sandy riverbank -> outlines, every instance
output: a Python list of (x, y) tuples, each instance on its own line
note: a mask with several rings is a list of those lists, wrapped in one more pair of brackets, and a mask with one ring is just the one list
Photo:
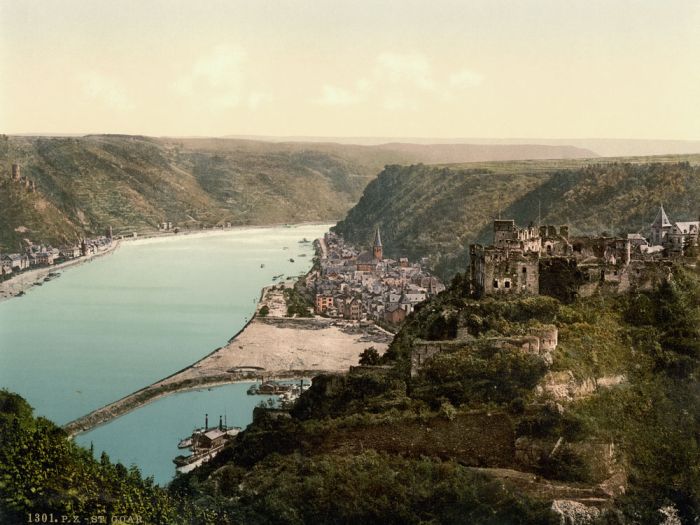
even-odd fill
[[(284, 318), (284, 302), (282, 290), (275, 286), (268, 286), (263, 291), (258, 309), (267, 304), (271, 314), (266, 318), (256, 317), (251, 321), (225, 346), (216, 350), (190, 366), (168, 377), (65, 425), (64, 429), (71, 435), (82, 433), (167, 395), (205, 386), (221, 385), (261, 377), (306, 377), (325, 372), (344, 372), (358, 363), (360, 353), (366, 348), (373, 346), (382, 354), (394, 336), (376, 326), (361, 327), (357, 324), (318, 317), (310, 318)], [(250, 374), (239, 369), (256, 370)]]
[(123, 241), (119, 240), (115, 240), (110, 247), (103, 251), (83, 257), (74, 259), (58, 264), (32, 269), (21, 273), (7, 280), (0, 283), (0, 302), (12, 298), (25, 291), (37, 283), (43, 282), (49, 273), (57, 272), (86, 263), (94, 259), (114, 252)]
[(239, 225), (221, 228), (195, 229), (181, 229), (176, 233), (172, 231), (157, 231), (141, 233), (136, 237), (132, 237), (128, 236), (124, 237), (124, 241), (133, 241), (174, 238), (185, 236), (190, 237), (202, 237), (214, 235), (218, 235), (229, 232), (240, 231), (251, 231), (283, 227), (292, 228), (317, 225), (322, 226), (328, 225), (330, 229), (340, 219), (329, 221), (310, 221), (295, 223), (278, 223), (259, 225)]
[(373, 345), (381, 354), (385, 351), (392, 336), (374, 327), (370, 329), (360, 329), (351, 325), (347, 326), (332, 324), (323, 320), (281, 319), (269, 318), (267, 319), (254, 319), (243, 332), (224, 347), (211, 354), (171, 379), (173, 381), (225, 374), (233, 369), (251, 367), (261, 368), (261, 375), (277, 374), (293, 370), (314, 371), (345, 372), (352, 366), (357, 365), (360, 353), (365, 349)]

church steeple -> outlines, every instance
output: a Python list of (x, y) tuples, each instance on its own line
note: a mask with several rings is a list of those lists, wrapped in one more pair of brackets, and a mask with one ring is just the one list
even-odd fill
[(652, 227), (660, 228), (669, 227), (671, 226), (671, 222), (670, 222), (662, 204), (659, 211), (653, 223), (652, 222)]
[(375, 235), (373, 245), (373, 252), (374, 258), (380, 261), (383, 259), (383, 248), (379, 228), (376, 228)]
[(663, 245), (666, 240), (668, 233), (672, 227), (672, 225), (662, 205), (661, 206), (651, 226), (651, 245)]

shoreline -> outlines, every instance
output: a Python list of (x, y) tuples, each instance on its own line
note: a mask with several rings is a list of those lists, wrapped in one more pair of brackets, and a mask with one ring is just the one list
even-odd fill
[(137, 237), (132, 237), (126, 234), (118, 234), (123, 237), (122, 241), (135, 242), (142, 240), (147, 240), (165, 238), (176, 238), (182, 236), (205, 236), (243, 230), (254, 230), (284, 227), (293, 228), (304, 226), (317, 226), (328, 225), (333, 226), (342, 219), (332, 219), (328, 221), (307, 221), (295, 223), (277, 223), (254, 225), (233, 225), (230, 227), (218, 227), (203, 229), (189, 229), (181, 230), (177, 233), (170, 231), (157, 231), (141, 234), (140, 232)]
[[(198, 382), (184, 380), (163, 385), (164, 379), (140, 389), (113, 402), (63, 425), (62, 429), (68, 434), (68, 438), (72, 439), (81, 434), (91, 431), (131, 412), (168, 396), (195, 391), (205, 388), (214, 388), (231, 384), (248, 383), (258, 382), (258, 377), (240, 377), (236, 378), (211, 376)], [(306, 371), (289, 371), (289, 374), (270, 375), (276, 380), (296, 380), (301, 379), (310, 380), (312, 376)], [(326, 371), (313, 372), (318, 373), (325, 373)]]
[(43, 282), (49, 273), (61, 271), (75, 267), (90, 262), (94, 259), (111, 254), (118, 248), (123, 241), (121, 238), (113, 241), (112, 245), (108, 248), (98, 253), (83, 256), (54, 265), (46, 266), (27, 270), (0, 283), (0, 302), (21, 296), (20, 294), (34, 286), (35, 284)]
[[(357, 365), (361, 351), (368, 346), (373, 346), (383, 353), (393, 338), (392, 334), (375, 325), (364, 327), (352, 322), (340, 322), (320, 317), (292, 318), (276, 315), (261, 318), (257, 312), (264, 305), (277, 312), (284, 295), (277, 284), (263, 287), (254, 315), (225, 345), (214, 350), (190, 365), (166, 377), (67, 423), (62, 427), (71, 438), (105, 424), (145, 405), (169, 395), (209, 387), (268, 379), (306, 379), (319, 374), (347, 372), (351, 366)], [(260, 369), (253, 372), (253, 367)]]
[(43, 282), (49, 273), (69, 269), (91, 261), (92, 259), (113, 253), (122, 243), (132, 243), (145, 240), (165, 239), (176, 238), (184, 236), (199, 236), (203, 237), (235, 231), (252, 230), (282, 227), (294, 228), (300, 226), (328, 225), (336, 224), (324, 221), (307, 221), (299, 223), (283, 223), (264, 225), (239, 225), (228, 228), (214, 228), (202, 230), (189, 230), (176, 233), (170, 232), (143, 234), (136, 237), (122, 236), (114, 240), (112, 246), (101, 252), (63, 262), (56, 265), (46, 266), (27, 270), (0, 283), (0, 302), (6, 301), (19, 296), (21, 292), (25, 292), (38, 283)]

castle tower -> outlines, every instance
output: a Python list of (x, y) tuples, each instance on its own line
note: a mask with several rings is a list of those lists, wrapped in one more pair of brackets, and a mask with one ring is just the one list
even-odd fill
[(655, 246), (664, 244), (671, 229), (672, 229), (672, 225), (668, 218), (662, 204), (654, 221), (651, 225), (651, 244)]
[(16, 181), (19, 181), (21, 177), (21, 169), (19, 164), (13, 163), (12, 166), (12, 179)]
[(377, 228), (375, 234), (373, 245), (373, 254), (374, 258), (380, 261), (383, 259), (383, 248), (381, 240), (379, 228)]

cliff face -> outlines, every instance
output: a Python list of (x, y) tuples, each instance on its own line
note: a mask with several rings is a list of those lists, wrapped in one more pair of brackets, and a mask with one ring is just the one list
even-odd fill
[(595, 235), (606, 231), (610, 233), (647, 232), (660, 203), (666, 207), (674, 220), (697, 220), (700, 197), (700, 156), (645, 158), (485, 163), (443, 167), (416, 165), (408, 167), (389, 166), (367, 186), (360, 201), (334, 229), (351, 242), (360, 245), (368, 243), (375, 228), (380, 226), (387, 255), (393, 257), (404, 255), (412, 258), (430, 254), (433, 268), (443, 277), (450, 277), (466, 266), (469, 243), (490, 241), (493, 218), (511, 218), (523, 226), (540, 219), (542, 224), (568, 225), (571, 235)]

